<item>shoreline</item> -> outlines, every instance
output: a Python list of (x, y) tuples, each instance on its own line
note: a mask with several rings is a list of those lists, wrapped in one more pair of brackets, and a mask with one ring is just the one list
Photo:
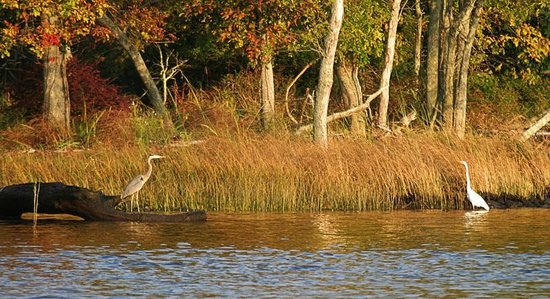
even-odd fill
[(31, 182), (59, 182), (115, 195), (120, 194), (129, 180), (146, 170), (146, 159), (151, 154), (159, 154), (167, 157), (154, 165), (151, 177), (140, 192), (140, 200), (153, 211), (203, 210), (232, 212), (237, 211), (259, 212), (318, 211), (330, 210), (339, 211), (397, 210), (412, 209), (468, 210), (472, 208), (466, 197), (465, 169), (459, 161), (468, 160), (472, 186), (493, 208), (530, 207), (549, 207), (550, 153), (531, 144), (493, 137), (469, 136), (464, 140), (440, 134), (411, 134), (406, 136), (376, 139), (334, 139), (328, 149), (321, 148), (306, 140), (265, 136), (254, 138), (211, 138), (202, 143), (187, 147), (131, 146), (118, 148), (101, 147), (78, 151), (57, 152), (37, 151), (32, 153), (18, 152), (3, 152), (3, 161), (0, 165), (0, 186)]

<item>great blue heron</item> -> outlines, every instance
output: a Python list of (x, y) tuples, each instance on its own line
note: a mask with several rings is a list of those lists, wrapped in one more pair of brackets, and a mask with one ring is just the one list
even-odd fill
[(133, 211), (134, 199), (134, 195), (138, 212), (140, 212), (140, 208), (138, 199), (139, 197), (139, 192), (143, 186), (150, 177), (152, 173), (152, 167), (151, 160), (156, 159), (164, 158), (163, 156), (157, 155), (152, 155), (148, 157), (147, 162), (149, 166), (148, 170), (145, 174), (141, 174), (135, 177), (126, 187), (124, 191), (121, 195), (121, 199), (126, 197), (131, 196), (131, 202), (130, 209), (132, 213)]
[(491, 210), (490, 209), (488, 205), (482, 197), (471, 188), (468, 166), (465, 160), (460, 162), (464, 164), (464, 165), (466, 169), (466, 180), (467, 184), (466, 188), (467, 192), (467, 197), (472, 204), (473, 206), (474, 211), (476, 207), (480, 207), (486, 210), (487, 211)]

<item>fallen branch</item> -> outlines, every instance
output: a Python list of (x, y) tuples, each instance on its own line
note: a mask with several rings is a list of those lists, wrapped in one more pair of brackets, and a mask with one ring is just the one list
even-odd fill
[[(371, 102), (377, 97), (386, 89), (390, 86), (386, 86), (381, 88), (374, 93), (368, 96), (363, 104), (357, 106), (348, 110), (340, 112), (335, 113), (327, 117), (327, 123), (336, 120), (347, 117), (366, 109), (369, 108)], [(313, 129), (313, 124), (310, 124), (299, 127), (294, 134), (300, 135)]]
[[(175, 222), (206, 221), (206, 211), (192, 211), (184, 213), (175, 214), (129, 213), (113, 208), (121, 201), (120, 196), (109, 196), (99, 192), (80, 187), (66, 185), (62, 183), (40, 183), (40, 191), (38, 194), (34, 191), (35, 183), (28, 183), (16, 185), (5, 186), (0, 193), (0, 219), (20, 219), (24, 213), (32, 213), (36, 216), (43, 214), (68, 214), (80, 217), (85, 220), (106, 221), (129, 221), (152, 222)], [(34, 200), (36, 196), (38, 203), (38, 207), (34, 211)]]
[(521, 141), (525, 141), (527, 140), (534, 135), (549, 122), (550, 122), (550, 110), (548, 110), (543, 117), (542, 117), (534, 124), (528, 129), (524, 131), (520, 139)]
[(169, 146), (174, 147), (184, 147), (201, 144), (207, 141), (205, 140), (190, 140), (192, 141), (178, 140), (180, 141), (176, 141), (169, 144)]

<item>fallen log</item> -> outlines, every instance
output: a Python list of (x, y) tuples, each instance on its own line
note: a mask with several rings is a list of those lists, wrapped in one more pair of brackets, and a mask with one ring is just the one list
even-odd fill
[(523, 132), (522, 136), (520, 138), (521, 141), (525, 141), (527, 140), (534, 135), (542, 128), (547, 125), (550, 121), (550, 110), (548, 110), (538, 121), (529, 128)]
[(205, 221), (207, 217), (206, 212), (201, 210), (175, 214), (133, 213), (129, 213), (115, 209), (114, 207), (121, 202), (120, 196), (113, 196), (105, 195), (101, 192), (95, 191), (80, 187), (67, 185), (57, 182), (52, 183), (29, 183), (7, 186), (0, 189), (0, 219), (19, 219), (23, 213), (30, 213), (34, 212), (34, 202), (36, 197), (38, 200), (37, 213), (50, 214), (70, 214), (83, 218), (84, 220), (105, 221), (126, 221), (149, 222), (180, 222)]

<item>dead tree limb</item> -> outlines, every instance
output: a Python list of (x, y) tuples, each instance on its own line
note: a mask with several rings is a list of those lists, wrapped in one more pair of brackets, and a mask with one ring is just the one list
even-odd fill
[[(353, 108), (349, 109), (345, 111), (335, 113), (327, 117), (327, 123), (336, 120), (347, 117), (353, 114), (357, 113), (361, 111), (369, 108), (371, 102), (383, 92), (389, 86), (386, 86), (381, 88), (374, 93), (368, 96), (363, 104), (357, 106)], [(313, 123), (299, 127), (294, 134), (299, 135), (311, 131), (313, 127)]]
[(289, 118), (294, 124), (298, 124), (298, 122), (293, 116), (290, 110), (289, 105), (289, 98), (288, 100), (290, 90), (292, 87), (303, 74), (316, 62), (316, 60), (309, 63), (305, 66), (303, 68), (295, 77), (290, 83), (287, 87), (285, 93), (285, 106), (286, 112)]
[(520, 139), (521, 141), (525, 141), (527, 140), (534, 135), (543, 127), (549, 122), (550, 122), (550, 110), (548, 110), (543, 117), (542, 117), (534, 124), (531, 127), (524, 131)]

